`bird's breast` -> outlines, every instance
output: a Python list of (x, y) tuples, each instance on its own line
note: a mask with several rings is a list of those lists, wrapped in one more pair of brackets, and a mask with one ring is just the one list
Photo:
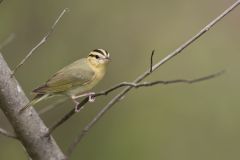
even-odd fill
[(105, 68), (99, 68), (94, 70), (95, 74), (92, 79), (93, 80), (91, 80), (83, 85), (75, 87), (69, 90), (67, 94), (70, 95), (80, 95), (89, 91), (94, 87), (101, 81), (105, 74)]

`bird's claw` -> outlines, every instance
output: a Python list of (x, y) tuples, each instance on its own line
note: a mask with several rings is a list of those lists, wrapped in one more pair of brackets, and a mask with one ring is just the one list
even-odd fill
[(94, 102), (96, 98), (94, 97), (96, 96), (92, 96), (96, 93), (93, 93), (89, 95), (89, 102)]
[(72, 96), (71, 98), (75, 104), (75, 112), (80, 112), (83, 108), (83, 106), (78, 107), (80, 106), (78, 105), (81, 104), (77, 101), (76, 100), (76, 99), (84, 96), (88, 96), (88, 101), (90, 102), (94, 102), (96, 98), (95, 97), (94, 95), (96, 94), (93, 92), (92, 92), (78, 96), (74, 97), (76, 96)]
[(80, 104), (78, 101), (74, 100), (75, 106), (75, 112), (79, 112), (85, 107), (83, 106), (79, 106)]
[(79, 111), (83, 108), (81, 106), (79, 109), (78, 105), (81, 104), (79, 102), (75, 102), (75, 112), (81, 112)]

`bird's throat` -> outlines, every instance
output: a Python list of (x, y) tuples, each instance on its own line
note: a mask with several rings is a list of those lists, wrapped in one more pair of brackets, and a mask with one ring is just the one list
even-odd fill
[(103, 63), (99, 63), (94, 59), (88, 58), (87, 60), (90, 66), (95, 72), (97, 75), (101, 77), (104, 76), (106, 69), (106, 65), (108, 64)]

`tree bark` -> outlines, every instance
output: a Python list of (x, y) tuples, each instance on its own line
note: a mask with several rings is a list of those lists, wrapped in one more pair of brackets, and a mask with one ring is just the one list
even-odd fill
[(48, 129), (43, 122), (34, 109), (29, 109), (23, 112), (24, 113), (19, 113), (20, 108), (27, 104), (29, 100), (28, 100), (16, 79), (11, 77), (11, 71), (0, 52), (0, 107), (3, 111), (6, 116), (14, 129), (17, 136), (25, 148), (30, 157), (35, 160), (60, 160), (67, 159), (63, 153), (56, 143), (54, 139), (50, 136), (49, 137), (43, 136), (47, 133)]

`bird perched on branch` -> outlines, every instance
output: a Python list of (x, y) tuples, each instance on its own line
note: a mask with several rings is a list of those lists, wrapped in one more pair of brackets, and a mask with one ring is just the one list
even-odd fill
[(107, 65), (110, 60), (110, 54), (106, 50), (100, 49), (95, 49), (89, 53), (88, 57), (80, 59), (76, 61), (71, 64), (66, 66), (57, 72), (44, 84), (33, 90), (33, 92), (35, 95), (33, 99), (24, 107), (19, 111), (21, 112), (33, 105), (47, 98), (57, 95), (65, 95), (69, 97), (75, 104), (75, 111), (77, 112), (79, 111), (78, 107), (77, 107), (79, 103), (76, 99), (81, 97), (88, 96), (90, 101), (95, 101), (93, 96), (94, 92), (89, 92), (105, 75)]

